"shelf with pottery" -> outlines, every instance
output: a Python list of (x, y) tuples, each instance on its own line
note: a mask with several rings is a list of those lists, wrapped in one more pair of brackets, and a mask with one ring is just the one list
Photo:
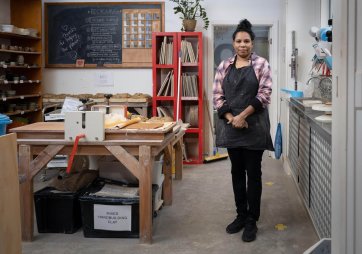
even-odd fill
[(32, 110), (19, 110), (12, 112), (5, 112), (4, 114), (8, 116), (15, 116), (29, 114), (27, 113), (42, 112), (38, 109), (34, 109)]
[(24, 80), (14, 81), (4, 80), (0, 80), (0, 84), (15, 84), (13, 85), (22, 84), (39, 84), (42, 82), (39, 80)]
[(2, 96), (0, 99), (0, 100), (4, 101), (13, 100), (19, 99), (22, 100), (28, 98), (34, 98), (42, 96), (39, 94), (28, 94), (26, 95), (6, 96)]
[(41, 67), (37, 66), (31, 66), (26, 64), (25, 66), (25, 64), (21, 66), (20, 64), (19, 66), (15, 65), (15, 66), (3, 64), (4, 65), (0, 65), (0, 68), (7, 69), (7, 68), (22, 69), (38, 69)]
[[(0, 52), (7, 53), (19, 54), (34, 55), (40, 55), (41, 53), (42, 52), (37, 52), (27, 51), (21, 50), (23, 51), (18, 50), (2, 49), (0, 49)], [(5, 47), (7, 46), (4, 44), (2, 44), (6, 46), (3, 47)]]
[(36, 36), (24, 35), (12, 32), (8, 32), (0, 31), (0, 36), (1, 38), (10, 39), (17, 38), (15, 39), (19, 39), (36, 40), (41, 40), (41, 37)]
[[(10, 3), (10, 18), (7, 22), (0, 25), (0, 37), (1, 41), (0, 46), (0, 112), (10, 116), (14, 124), (16, 124), (16, 119), (20, 114), (29, 123), (42, 121), (42, 113), (41, 115), (42, 101), (41, 97), (42, 91), (42, 0), (12, 0)], [(13, 128), (9, 124), (7, 128)]]

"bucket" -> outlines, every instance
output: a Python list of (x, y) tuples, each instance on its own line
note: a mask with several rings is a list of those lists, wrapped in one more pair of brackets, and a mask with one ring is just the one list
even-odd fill
[(0, 115), (0, 136), (6, 134), (6, 126), (11, 123), (12, 123), (12, 121), (8, 116), (1, 114)]

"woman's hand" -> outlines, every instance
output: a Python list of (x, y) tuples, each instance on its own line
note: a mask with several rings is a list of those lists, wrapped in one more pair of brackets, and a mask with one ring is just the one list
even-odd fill
[(227, 124), (231, 124), (233, 121), (234, 116), (230, 113), (225, 113), (225, 115), (224, 116), (227, 121)]
[(234, 117), (233, 116), (232, 125), (234, 128), (248, 128), (248, 124), (245, 118), (242, 114), (240, 114)]

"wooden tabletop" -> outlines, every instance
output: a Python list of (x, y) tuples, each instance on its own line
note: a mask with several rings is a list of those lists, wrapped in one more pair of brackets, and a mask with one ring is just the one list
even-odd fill
[[(40, 132), (38, 131), (51, 133), (54, 132), (64, 132), (64, 122), (39, 122), (31, 124), (11, 129), (10, 128), (10, 132), (16, 132), (14, 133), (25, 132)], [(128, 128), (126, 129), (116, 129), (118, 128), (111, 129), (107, 129), (106, 128), (105, 133), (166, 133), (170, 131), (177, 124), (174, 122), (165, 122), (162, 127), (150, 129), (143, 129), (145, 128), (137, 129)]]

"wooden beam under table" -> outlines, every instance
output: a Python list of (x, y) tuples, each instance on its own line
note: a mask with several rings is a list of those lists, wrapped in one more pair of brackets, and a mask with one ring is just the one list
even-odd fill
[(22, 241), (32, 241), (33, 237), (33, 223), (34, 219), (33, 214), (33, 179), (31, 176), (30, 168), (30, 164), (32, 160), (31, 147), (28, 145), (19, 145), (19, 174), (25, 174), (26, 178), (25, 182), (20, 185), (20, 197), (21, 213)]
[(127, 152), (123, 147), (119, 146), (106, 146), (106, 147), (122, 164), (138, 179), (139, 179), (141, 174), (139, 166), (140, 166), (139, 163), (136, 158)]
[(151, 154), (151, 146), (141, 145), (139, 148), (139, 156), (140, 174), (139, 183), (140, 205), (140, 242), (145, 243), (152, 244), (152, 217), (153, 213), (152, 208), (152, 173), (154, 158)]
[(175, 155), (175, 180), (180, 180), (182, 179), (183, 163), (183, 155), (182, 146), (183, 138), (181, 137), (175, 145), (174, 147)]
[(45, 149), (41, 151), (37, 157), (31, 162), (30, 167), (30, 177), (32, 178), (44, 167), (45, 167), (52, 158), (59, 153), (59, 151), (63, 149), (64, 147), (64, 145), (50, 145), (45, 148)]

